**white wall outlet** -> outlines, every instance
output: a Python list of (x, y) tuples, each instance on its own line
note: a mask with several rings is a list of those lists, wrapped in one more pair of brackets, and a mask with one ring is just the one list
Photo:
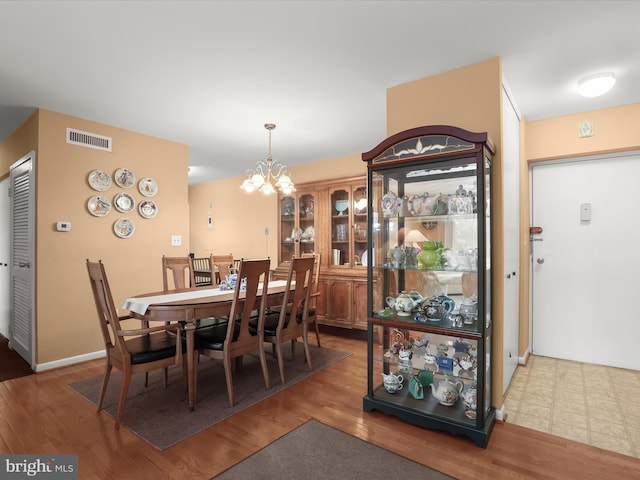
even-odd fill
[(182, 244), (182, 236), (180, 235), (172, 235), (171, 238), (171, 245), (174, 246), (181, 246)]
[(579, 125), (579, 137), (589, 137), (593, 136), (593, 122), (589, 121), (585, 121), (587, 122), (581, 122)]
[(57, 222), (56, 226), (56, 230), (60, 232), (67, 232), (71, 230), (71, 223), (69, 222)]

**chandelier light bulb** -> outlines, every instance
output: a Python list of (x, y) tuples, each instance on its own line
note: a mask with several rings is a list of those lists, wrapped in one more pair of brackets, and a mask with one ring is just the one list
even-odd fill
[(598, 74), (590, 75), (579, 80), (578, 85), (578, 90), (581, 95), (589, 98), (601, 96), (610, 91), (616, 82), (615, 75), (612, 73), (600, 73)]

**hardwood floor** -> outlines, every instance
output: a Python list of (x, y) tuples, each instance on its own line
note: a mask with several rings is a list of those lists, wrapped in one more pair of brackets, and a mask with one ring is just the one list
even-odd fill
[(590, 480), (640, 478), (640, 460), (507, 423), (497, 423), (487, 449), (478, 448), (469, 439), (415, 427), (379, 412), (363, 413), (362, 398), (366, 390), (366, 341), (334, 335), (325, 332), (322, 336), (323, 346), (353, 352), (348, 358), (329, 368), (164, 451), (158, 451), (125, 428), (115, 431), (113, 419), (104, 413), (97, 414), (94, 406), (68, 387), (68, 383), (103, 373), (103, 361), (94, 361), (37, 374), (0, 383), (0, 452), (29, 454), (74, 453), (79, 455), (79, 479), (208, 479), (312, 418), (460, 479), (573, 479)]

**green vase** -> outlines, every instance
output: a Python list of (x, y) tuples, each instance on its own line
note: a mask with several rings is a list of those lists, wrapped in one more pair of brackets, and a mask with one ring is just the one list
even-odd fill
[(441, 257), (438, 251), (438, 245), (434, 242), (428, 241), (424, 241), (422, 247), (422, 251), (417, 255), (419, 268), (428, 269), (433, 268), (440, 263)]

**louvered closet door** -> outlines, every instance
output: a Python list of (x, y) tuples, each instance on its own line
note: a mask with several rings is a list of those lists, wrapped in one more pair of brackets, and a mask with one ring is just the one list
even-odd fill
[(34, 247), (35, 189), (34, 172), (35, 152), (31, 152), (13, 165), (10, 170), (11, 188), (11, 267), (10, 294), (11, 298), (10, 345), (17, 352), (35, 369), (34, 324), (34, 289), (35, 279), (34, 256)]

